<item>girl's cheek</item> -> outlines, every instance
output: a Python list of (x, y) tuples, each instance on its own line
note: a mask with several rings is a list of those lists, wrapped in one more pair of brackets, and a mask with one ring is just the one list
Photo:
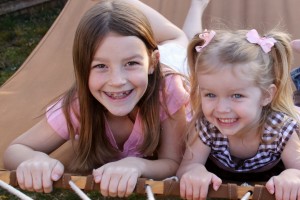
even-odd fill
[(214, 107), (215, 105), (214, 104), (210, 102), (211, 103), (207, 102), (202, 102), (202, 110), (204, 114), (207, 114), (213, 112)]

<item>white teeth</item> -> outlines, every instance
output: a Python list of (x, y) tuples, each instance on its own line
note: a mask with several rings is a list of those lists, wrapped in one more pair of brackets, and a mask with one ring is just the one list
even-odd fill
[(220, 121), (223, 123), (232, 123), (236, 121), (238, 120), (235, 118), (223, 118), (225, 119), (219, 118), (219, 122)]
[(125, 97), (129, 95), (131, 91), (132, 90), (127, 90), (129, 91), (119, 92), (104, 92), (110, 97), (116, 99), (120, 99)]

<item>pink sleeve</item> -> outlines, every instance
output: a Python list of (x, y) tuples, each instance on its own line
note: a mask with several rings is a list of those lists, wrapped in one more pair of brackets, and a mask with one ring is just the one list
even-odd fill
[[(169, 114), (172, 115), (178, 111), (182, 106), (187, 106), (189, 102), (189, 92), (184, 88), (183, 77), (179, 75), (167, 75), (165, 78), (165, 88), (166, 94), (165, 92), (166, 97), (165, 99)], [(169, 117), (163, 108), (161, 108), (160, 112), (160, 116), (161, 122)], [(161, 103), (163, 101), (162, 94), (160, 94), (160, 99)]]
[[(50, 126), (55, 130), (58, 135), (67, 140), (70, 138), (69, 132), (68, 131), (66, 119), (62, 109), (62, 100), (59, 100), (59, 101), (48, 107), (46, 113), (47, 121)], [(71, 112), (71, 119), (73, 123), (74, 128), (78, 131), (79, 123), (75, 116), (74, 112)], [(75, 105), (78, 106), (78, 102), (75, 102)]]

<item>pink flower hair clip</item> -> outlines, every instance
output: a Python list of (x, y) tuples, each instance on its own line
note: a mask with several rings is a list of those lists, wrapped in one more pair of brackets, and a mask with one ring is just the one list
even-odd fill
[(258, 33), (255, 29), (252, 29), (246, 34), (247, 40), (251, 43), (260, 45), (262, 49), (265, 53), (267, 53), (271, 51), (271, 49), (277, 41), (274, 38), (270, 37), (260, 37)]
[(216, 32), (212, 30), (210, 31), (209, 32), (206, 28), (204, 31), (204, 32), (199, 34), (199, 38), (204, 40), (205, 41), (203, 45), (199, 45), (195, 47), (195, 49), (197, 52), (201, 52), (203, 48), (207, 46), (211, 41), (215, 35), (216, 33)]

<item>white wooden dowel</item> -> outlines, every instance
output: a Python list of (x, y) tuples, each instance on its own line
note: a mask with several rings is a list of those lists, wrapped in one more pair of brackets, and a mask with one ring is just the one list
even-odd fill
[(5, 189), (12, 194), (18, 197), (23, 200), (33, 200), (33, 199), (21, 192), (10, 185), (6, 183), (1, 180), (0, 181), (0, 186), (4, 189)]
[(146, 185), (147, 200), (155, 200), (155, 198), (150, 185)]
[(81, 189), (77, 187), (75, 183), (71, 180), (70, 179), (69, 184), (71, 187), (79, 197), (83, 200), (91, 200)]
[(252, 191), (248, 191), (241, 199), (242, 200), (249, 200), (249, 199), (253, 192)]

